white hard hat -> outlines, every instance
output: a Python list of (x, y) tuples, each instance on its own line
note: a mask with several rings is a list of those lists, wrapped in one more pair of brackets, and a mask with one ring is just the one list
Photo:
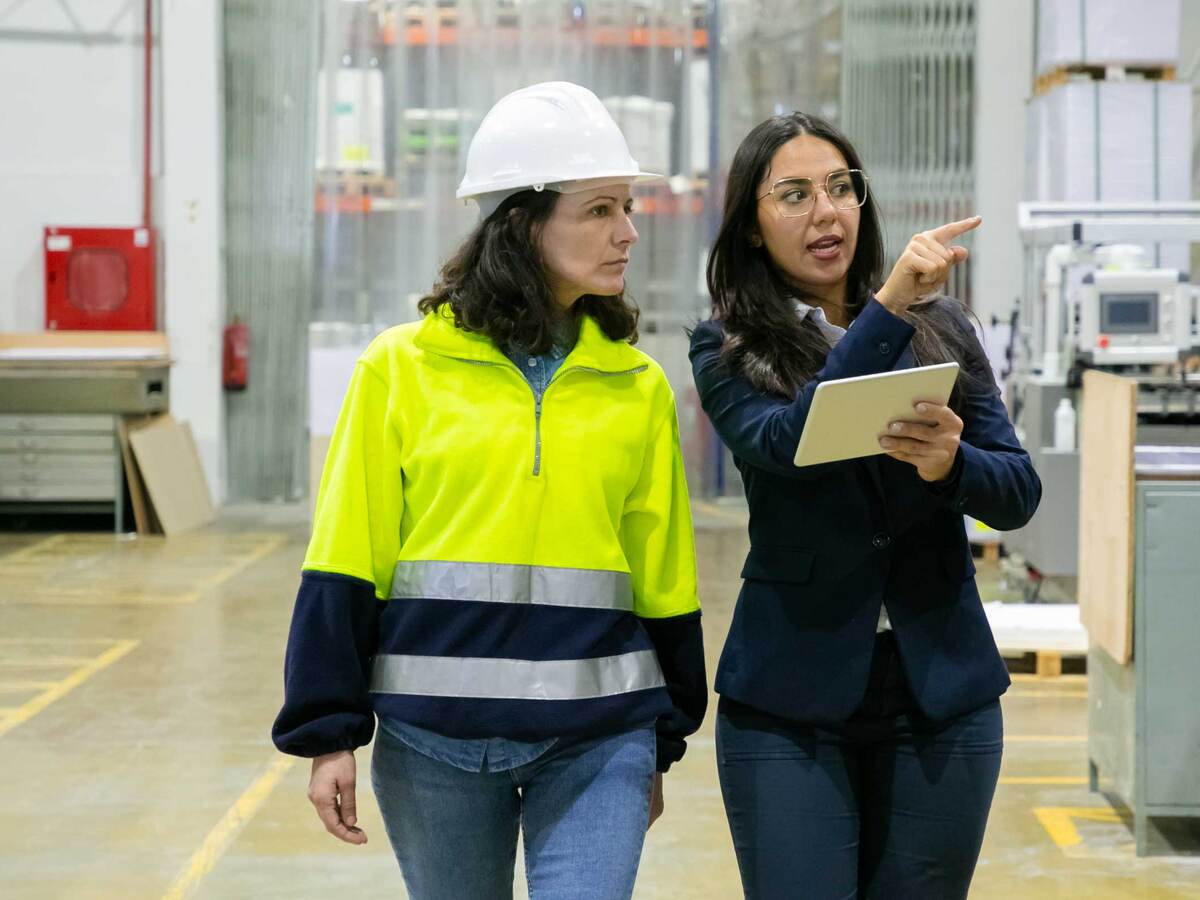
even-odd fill
[(526, 189), (549, 189), (567, 193), (605, 184), (653, 180), (664, 176), (643, 172), (631, 156), (625, 138), (608, 111), (592, 91), (570, 82), (546, 82), (520, 89), (500, 99), (485, 116), (470, 144), (465, 175), (455, 195), (460, 199), (476, 198), (486, 217), (507, 197)]

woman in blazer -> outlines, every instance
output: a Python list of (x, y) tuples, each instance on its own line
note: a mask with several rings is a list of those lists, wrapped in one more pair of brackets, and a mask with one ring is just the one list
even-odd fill
[[(1001, 530), (1018, 528), (1033, 516), (1041, 485), (1015, 434), (963, 305), (937, 294), (952, 267), (968, 255), (951, 241), (980, 224), (974, 218), (915, 235), (881, 287), (884, 259), (878, 217), (858, 155), (843, 134), (817, 117), (796, 113), (759, 124), (742, 142), (731, 165), (723, 222), (707, 268), (713, 318), (694, 329), (690, 354), (701, 403), (742, 474), (750, 515), (750, 550), (741, 574), (744, 581), (718, 671), (717, 751), (721, 786), (747, 898), (825, 900), (860, 897), (932, 900), (966, 897), (1001, 764), (1002, 724), (998, 699), (1010, 683), (981, 606), (963, 523), (964, 512)], [(954, 360), (962, 369), (948, 406), (918, 404), (911, 422), (894, 422), (880, 439), (884, 455), (800, 468), (792, 461), (816, 387), (823, 381)]]

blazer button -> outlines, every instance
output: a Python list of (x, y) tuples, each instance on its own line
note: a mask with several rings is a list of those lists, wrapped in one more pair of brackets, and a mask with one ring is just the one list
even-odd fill
[(891, 347), (889, 342), (884, 341), (878, 345), (878, 349), (881, 355), (885, 356), (890, 355), (891, 351)]
[(892, 539), (887, 533), (877, 533), (872, 539), (873, 546), (878, 549), (884, 549), (891, 545)]

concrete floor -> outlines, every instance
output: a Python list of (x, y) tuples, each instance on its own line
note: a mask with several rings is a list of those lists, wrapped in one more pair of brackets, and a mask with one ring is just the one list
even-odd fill
[[(360, 794), (360, 820), (371, 841), (361, 849), (340, 844), (324, 833), (305, 798), (307, 765), (274, 753), (267, 734), (281, 696), (281, 656), (306, 535), (302, 508), (230, 508), (215, 527), (171, 539), (115, 539), (109, 534), (0, 534), (0, 764), (7, 801), (0, 808), (0, 896), (19, 898), (287, 898), (335, 896), (341, 888), (357, 899), (405, 896), (370, 790)], [(972, 898), (1200, 898), (1200, 857), (1136, 859), (1131, 831), (1117, 811), (1085, 787), (1085, 682), (1081, 675), (1045, 680), (1023, 675), (1004, 701), (1008, 742), (1002, 776)], [(739, 898), (741, 894), (716, 779), (711, 714), (687, 755), (666, 779), (667, 814), (649, 833), (636, 898)], [(746, 539), (740, 512), (698, 503), (697, 534), (711, 672), (727, 627)]]

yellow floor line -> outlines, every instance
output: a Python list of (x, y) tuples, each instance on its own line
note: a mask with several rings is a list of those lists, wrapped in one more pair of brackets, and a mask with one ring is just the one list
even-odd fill
[(79, 668), (60, 681), (52, 683), (46, 690), (4, 717), (0, 724), (0, 737), (33, 717), (104, 669), (119, 660), (140, 644), (138, 640), (123, 640), (111, 647), (86, 665)]
[[(34, 558), (29, 572), (23, 573), (29, 583), (0, 597), (0, 604), (69, 606), (74, 605), (146, 605), (153, 606), (184, 605), (196, 602), (204, 592), (217, 587), (286, 544), (287, 536), (276, 531), (244, 535), (242, 547), (248, 544), (251, 549), (243, 555), (234, 557), (223, 568), (189, 580), (190, 589), (184, 592), (120, 589), (101, 590), (89, 587), (65, 587), (45, 588), (44, 565)], [(27, 557), (55, 542), (84, 536), (63, 534), (54, 536), (17, 552)], [(8, 563), (16, 554), (0, 558), (0, 564)], [(177, 570), (188, 565), (186, 561), (175, 564)], [(108, 547), (111, 541), (104, 541), (102, 548)], [(26, 583), (19, 580), (18, 585)]]
[(1004, 739), (1006, 743), (1086, 743), (1087, 739), (1087, 735), (1006, 735)]
[(163, 900), (181, 900), (195, 890), (202, 878), (213, 869), (219, 859), (245, 825), (252, 819), (275, 788), (283, 776), (297, 762), (295, 757), (282, 756), (273, 760), (269, 767), (238, 799), (208, 835), (202, 845), (193, 855), (164, 895)]
[(1088, 778), (1080, 776), (1002, 776), (998, 782), (1003, 785), (1061, 785), (1065, 786), (1084, 785), (1088, 783)]
[(8, 564), (26, 559), (39, 553), (71, 537), (69, 533), (59, 533), (45, 538), (11, 553), (0, 556), (0, 563)]
[(1081, 844), (1082, 838), (1077, 829), (1074, 820), (1085, 820), (1111, 824), (1119, 824), (1123, 821), (1122, 817), (1117, 811), (1110, 808), (1102, 808), (1034, 807), (1032, 812), (1059, 849), (1067, 851)]
[(215, 588), (232, 578), (243, 570), (281, 547), (286, 541), (286, 535), (273, 535), (268, 537), (264, 544), (244, 556), (235, 560), (201, 583), (198, 589), (199, 593)]

